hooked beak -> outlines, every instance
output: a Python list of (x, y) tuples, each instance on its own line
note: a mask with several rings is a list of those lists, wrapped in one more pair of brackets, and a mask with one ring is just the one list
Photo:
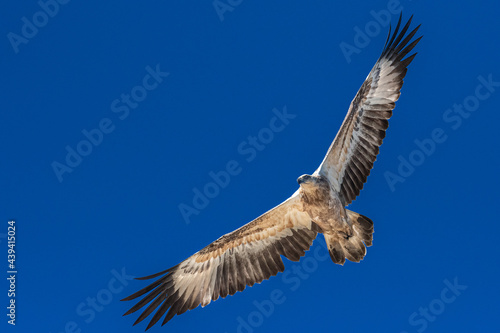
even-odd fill
[(310, 175), (304, 175), (300, 176), (297, 180), (297, 181), (299, 185), (306, 184), (311, 182), (312, 178)]

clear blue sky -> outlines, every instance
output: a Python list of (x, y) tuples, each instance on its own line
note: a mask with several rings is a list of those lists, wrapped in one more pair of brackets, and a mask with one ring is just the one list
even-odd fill
[[(297, 189), (296, 177), (316, 170), (334, 137), (355, 94), (382, 50), (388, 29), (383, 13), (403, 11), (405, 19), (414, 14), (414, 25), (421, 23), (422, 40), (416, 49), (420, 53), (411, 64), (381, 152), (364, 190), (350, 208), (371, 218), (375, 224), (374, 244), (361, 264), (334, 265), (324, 254), (322, 235), (299, 264), (285, 260), (286, 273), (232, 296), (174, 318), (166, 327), (154, 327), (150, 332), (269, 332), (273, 331), (384, 332), (491, 332), (499, 330), (498, 237), (500, 233), (498, 199), (498, 133), (500, 88), (498, 4), (484, 1), (443, 3), (436, 1), (305, 2), (219, 1), (219, 14), (211, 1), (172, 3), (161, 1), (133, 2), (63, 1), (1, 2), (1, 60), (0, 134), (2, 143), (0, 232), (1, 284), (1, 332), (143, 332), (146, 323), (131, 327), (137, 315), (121, 316), (133, 304), (118, 301), (147, 284), (128, 278), (156, 273), (180, 262), (223, 234), (232, 231), (283, 201)], [(16, 327), (7, 324), (7, 220), (16, 219)], [(193, 206), (194, 189), (202, 191), (212, 181), (211, 174), (226, 169), (229, 162), (238, 165), (227, 186), (209, 187), (213, 195), (191, 215), (182, 217), (179, 205)], [(284, 110), (295, 116), (277, 132), (267, 130), (276, 112)], [(265, 142), (259, 151), (251, 147), (247, 137), (260, 134)], [(394, 26), (398, 15), (389, 14)]]

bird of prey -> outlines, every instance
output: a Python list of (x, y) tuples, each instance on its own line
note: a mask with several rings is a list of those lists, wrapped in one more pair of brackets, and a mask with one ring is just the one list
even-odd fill
[(156, 281), (123, 300), (131, 300), (145, 296), (124, 315), (135, 312), (149, 304), (133, 325), (142, 321), (156, 310), (146, 330), (153, 326), (165, 315), (162, 326), (175, 316), (200, 306), (204, 307), (220, 297), (224, 298), (284, 271), (283, 256), (292, 261), (298, 261), (311, 246), (318, 233), (323, 233), (332, 261), (337, 264), (343, 265), (347, 259), (353, 262), (360, 262), (366, 254), (366, 247), (372, 246), (373, 222), (367, 217), (344, 208), (358, 196), (373, 166), (388, 127), (388, 122), (400, 94), (407, 68), (417, 54), (408, 55), (422, 37), (412, 40), (420, 25), (407, 34), (412, 17), (399, 32), (401, 24), (401, 15), (393, 34), (389, 33), (382, 53), (351, 103), (346, 116), (323, 161), (313, 175), (303, 175), (298, 178), (299, 189), (285, 201), (244, 226), (223, 236), (175, 266), (161, 272), (138, 279), (143, 280), (158, 278)]

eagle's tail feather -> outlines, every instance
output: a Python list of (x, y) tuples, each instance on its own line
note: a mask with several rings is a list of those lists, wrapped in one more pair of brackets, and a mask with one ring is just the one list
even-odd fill
[(374, 226), (373, 221), (369, 218), (365, 216), (349, 210), (346, 210), (349, 220), (353, 226), (354, 230), (360, 237), (366, 246), (369, 247), (372, 245), (373, 238)]
[(345, 259), (355, 262), (360, 262), (364, 257), (366, 253), (366, 247), (372, 246), (373, 234), (373, 221), (367, 217), (349, 210), (346, 210), (350, 224), (352, 225), (354, 232), (352, 236), (345, 236), (338, 233), (330, 234), (324, 233), (325, 239), (329, 250), (330, 256), (333, 262), (342, 265), (345, 263)]

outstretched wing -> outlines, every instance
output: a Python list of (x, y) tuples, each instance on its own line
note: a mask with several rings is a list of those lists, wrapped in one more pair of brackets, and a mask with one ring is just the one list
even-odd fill
[(411, 22), (412, 16), (408, 21), (399, 34), (398, 33), (401, 23), (401, 15), (392, 37), (390, 30), (383, 52), (352, 101), (350, 107), (341, 127), (321, 165), (316, 172), (325, 176), (340, 194), (341, 199), (346, 206), (356, 198), (366, 181), (381, 146), (388, 124), (388, 119), (392, 116), (392, 112), (399, 97), (408, 66), (417, 53), (404, 58), (415, 46), (422, 37), (410, 42), (420, 26), (418, 26), (405, 37)]
[(154, 325), (168, 310), (162, 325), (169, 321), (173, 316), (195, 308), (200, 305), (203, 307), (220, 297), (224, 298), (237, 292), (271, 277), (284, 270), (284, 266), (280, 254), (293, 261), (298, 261), (310, 247), (317, 234), (316, 226), (302, 209), (302, 205), (296, 192), (291, 198), (244, 226), (220, 238), (174, 267), (159, 273), (139, 279), (149, 279), (161, 276), (158, 280), (123, 300), (131, 300), (146, 294), (140, 301), (124, 315), (133, 313), (151, 302), (134, 324), (139, 323), (157, 309), (147, 328)]

